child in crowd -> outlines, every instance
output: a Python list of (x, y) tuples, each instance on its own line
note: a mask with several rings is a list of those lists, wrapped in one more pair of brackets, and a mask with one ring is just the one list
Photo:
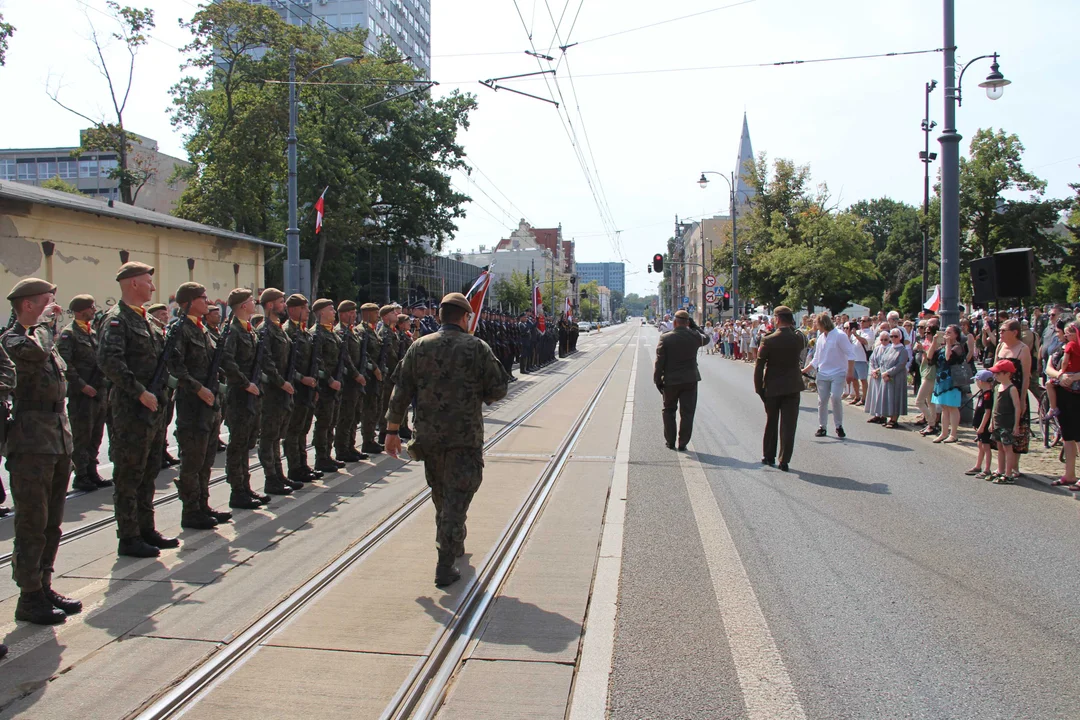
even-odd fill
[(974, 413), (973, 426), (976, 430), (978, 451), (977, 463), (964, 474), (979, 479), (993, 480), (991, 466), (993, 443), (991, 432), (991, 423), (994, 404), (994, 374), (987, 370), (982, 370), (975, 377), (978, 390)]
[[(1072, 322), (1067, 324), (1064, 330), (1066, 337), (1066, 342), (1064, 346), (1064, 355), (1061, 361), (1061, 371), (1070, 374), (1080, 372), (1080, 342), (1078, 342), (1077, 323)], [(1050, 407), (1046, 415), (1047, 418), (1057, 418), (1060, 414), (1057, 404), (1058, 380), (1048, 377), (1045, 387)], [(1073, 390), (1080, 390), (1074, 382)]]
[(997, 472), (991, 477), (994, 484), (1014, 484), (1012, 474), (1017, 468), (1017, 456), (1013, 448), (1015, 437), (1020, 432), (1020, 402), (1019, 391), (1012, 383), (1012, 377), (1015, 367), (1010, 360), (1005, 359), (997, 362), (989, 369), (998, 385), (994, 399), (992, 418), (992, 435), (998, 446)]

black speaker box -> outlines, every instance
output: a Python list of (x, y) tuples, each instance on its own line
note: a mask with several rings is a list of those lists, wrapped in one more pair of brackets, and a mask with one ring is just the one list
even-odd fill
[(1035, 261), (1033, 250), (1029, 248), (1018, 248), (998, 252), (994, 254), (996, 291), (998, 297), (1005, 299), (1015, 299), (1031, 297), (1036, 294)]
[(969, 267), (973, 293), (973, 301), (978, 304), (986, 304), (997, 300), (996, 279), (996, 265), (994, 256), (989, 256), (970, 261)]

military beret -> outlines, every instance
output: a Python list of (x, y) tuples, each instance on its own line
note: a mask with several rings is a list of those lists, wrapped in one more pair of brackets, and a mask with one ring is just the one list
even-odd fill
[(287, 307), (300, 307), (308, 304), (308, 300), (304, 295), (297, 293), (288, 296), (286, 303)]
[(95, 302), (93, 296), (86, 294), (81, 294), (73, 297), (70, 302), (68, 309), (72, 312), (81, 312), (87, 310), (93, 306)]
[(338, 305), (337, 310), (339, 313), (351, 311), (356, 310), (357, 306), (355, 301), (349, 300), (342, 300)]
[(410, 321), (413, 319), (409, 315), (403, 314), (399, 314), (397, 317), (397, 324), (401, 324), (403, 322)]
[(460, 308), (472, 313), (472, 306), (462, 293), (453, 292), (446, 295), (442, 298), (441, 305), (448, 305)]
[(312, 309), (314, 312), (318, 312), (324, 308), (329, 307), (333, 308), (333, 300), (326, 298), (320, 298), (315, 301), (312, 306)]
[(207, 312), (208, 314), (217, 312), (219, 314), (221, 310), (220, 306), (215, 303), (209, 305)]
[(186, 304), (204, 295), (206, 291), (204, 286), (198, 283), (192, 282), (183, 283), (178, 289), (175, 296), (177, 304)]
[(379, 310), (379, 315), (380, 317), (384, 316), (389, 313), (396, 311), (393, 305), (388, 304), (383, 306)]
[(794, 315), (790, 307), (781, 305), (774, 308), (773, 313), (775, 315)]
[(259, 300), (259, 304), (264, 306), (272, 302), (285, 297), (284, 293), (280, 290), (276, 288), (268, 287), (261, 294)]
[(373, 303), (369, 302), (362, 305), (361, 304), (360, 311), (379, 311), (379, 306)]
[(146, 307), (146, 313), (154, 313), (163, 310), (168, 310), (167, 306), (163, 303), (155, 303)]
[(236, 288), (230, 292), (227, 301), (227, 303), (230, 308), (242, 304), (252, 297), (253, 293), (250, 289), (244, 288)]
[(690, 319), (689, 313), (685, 310), (679, 310), (675, 313), (674, 317), (679, 319), (686, 320)]
[(116, 274), (115, 280), (118, 281), (146, 274), (154, 275), (155, 268), (144, 263), (132, 261), (123, 264)]
[(36, 278), (25, 278), (17, 283), (7, 296), (7, 300), (12, 300), (39, 295), (46, 293), (54, 293), (56, 290), (56, 286), (44, 280)]

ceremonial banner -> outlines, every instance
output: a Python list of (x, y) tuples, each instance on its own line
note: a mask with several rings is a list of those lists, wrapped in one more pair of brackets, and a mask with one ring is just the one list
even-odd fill
[(493, 275), (490, 268), (483, 272), (476, 280), (466, 295), (472, 307), (472, 315), (469, 324), (469, 330), (470, 334), (474, 333), (478, 323), (486, 295), (491, 283)]
[(328, 185), (313, 206), (316, 212), (315, 234), (319, 234), (323, 225), (324, 211), (324, 204), (325, 194), (328, 189)]
[(542, 333), (546, 331), (546, 320), (543, 311), (543, 304), (540, 284), (535, 284), (533, 294), (533, 312), (536, 319), (538, 329)]

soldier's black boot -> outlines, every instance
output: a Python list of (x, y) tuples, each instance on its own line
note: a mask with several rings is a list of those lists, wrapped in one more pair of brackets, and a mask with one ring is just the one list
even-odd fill
[(318, 471), (336, 473), (339, 467), (336, 461), (330, 458), (317, 458), (314, 468)]
[(305, 470), (308, 476), (307, 482), (312, 482), (315, 480), (323, 477), (323, 473), (321, 470), (313, 469), (310, 467), (305, 467)]
[(8, 651), (8, 650), (7, 646), (1, 643), (0, 644), (0, 659), (2, 659), (7, 655)]
[(199, 511), (182, 514), (181, 527), (185, 529), (204, 530), (212, 530), (218, 526), (217, 520), (204, 512)]
[(261, 507), (261, 503), (245, 491), (241, 489), (234, 488), (231, 493), (229, 503), (229, 507), (235, 509), (253, 510)]
[(303, 483), (295, 483), (292, 481), (283, 481), (276, 477), (268, 477), (265, 482), (264, 486), (264, 490), (268, 495), (287, 496), (292, 494), (294, 490), (294, 485), (298, 485), (303, 488)]
[(440, 549), (438, 553), (438, 562), (435, 575), (435, 585), (438, 587), (445, 587), (454, 583), (460, 578), (460, 573), (454, 564), (454, 553)]
[(158, 548), (149, 544), (140, 536), (128, 538), (120, 538), (118, 545), (118, 555), (123, 556), (141, 558), (147, 558), (160, 556), (160, 552)]
[(277, 471), (273, 478), (267, 478), (270, 479), (275, 479), (281, 483), (286, 488), (293, 490), (301, 489), (304, 483), (293, 478), (291, 473), (287, 476), (283, 471), (282, 467), (278, 466)]
[(50, 586), (43, 586), (43, 592), (50, 602), (55, 608), (60, 610), (66, 615), (71, 615), (80, 613), (83, 608), (82, 602), (62, 595), (56, 592)]
[(217, 511), (207, 505), (202, 510), (219, 524), (230, 522), (233, 516), (232, 513), (225, 511)]
[(23, 592), (20, 596), (15, 611), (15, 621), (25, 621), (40, 625), (54, 625), (64, 623), (66, 619), (65, 613), (54, 606), (42, 589), (34, 592)]
[(99, 488), (86, 473), (80, 473), (75, 475), (72, 485), (72, 489), (84, 492), (91, 492)]
[(0, 518), (5, 517), (11, 514), (11, 509), (6, 506), (0, 506)]
[(373, 442), (364, 442), (361, 449), (363, 453), (370, 454), (380, 454), (383, 450), (383, 446), (372, 441)]
[(250, 479), (245, 482), (245, 492), (257, 501), (261, 505), (266, 505), (270, 503), (270, 498), (268, 494), (260, 494), (253, 490), (250, 483)]
[(162, 535), (155, 529), (150, 530), (142, 530), (141, 537), (144, 542), (149, 545), (161, 549), (172, 549), (180, 547), (180, 540), (177, 538), (170, 538)]
[(162, 463), (162, 468), (164, 469), (175, 466), (180, 464), (180, 459), (173, 457), (167, 450), (163, 452)]
[(111, 480), (107, 480), (101, 477), (98, 472), (96, 467), (90, 470), (88, 474), (90, 479), (96, 487), (101, 488), (109, 487), (113, 486), (113, 482)]

